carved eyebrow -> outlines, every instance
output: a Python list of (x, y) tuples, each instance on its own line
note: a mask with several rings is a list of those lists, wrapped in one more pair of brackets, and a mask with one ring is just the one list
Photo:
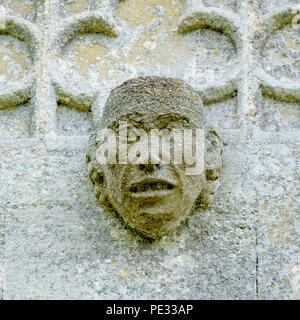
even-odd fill
[[(116, 120), (111, 124), (109, 126), (110, 129), (114, 130), (118, 129), (120, 120), (121, 121), (127, 121), (133, 125), (137, 125), (137, 124), (146, 126), (146, 122), (144, 118), (144, 115), (140, 113), (132, 113), (125, 115), (121, 116), (118, 120)], [(191, 121), (188, 117), (178, 113), (165, 113), (167, 114), (163, 114), (157, 115), (156, 120), (158, 123), (159, 121), (161, 126), (162, 122), (166, 121), (169, 123), (183, 122), (187, 125), (191, 125)]]
[(190, 121), (190, 119), (188, 117), (181, 114), (175, 113), (171, 113), (167, 114), (162, 114), (157, 116), (157, 120), (161, 120), (165, 119), (173, 121), (183, 120), (189, 123)]
[(144, 118), (143, 114), (137, 113), (132, 113), (134, 114), (129, 114), (121, 116), (120, 118), (112, 122), (109, 126), (110, 129), (114, 130), (118, 129), (120, 120), (121, 121), (126, 121), (130, 123), (135, 124), (140, 123), (140, 124), (144, 123)]
[(136, 122), (143, 123), (145, 119), (144, 118), (144, 114), (138, 113), (130, 113), (132, 114), (128, 114), (125, 118), (126, 120)]

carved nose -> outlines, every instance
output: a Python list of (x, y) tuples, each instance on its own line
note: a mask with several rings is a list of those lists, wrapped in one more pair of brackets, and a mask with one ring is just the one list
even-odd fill
[(160, 166), (160, 164), (139, 164), (138, 167), (140, 170), (149, 172), (153, 172), (154, 170), (159, 168)]

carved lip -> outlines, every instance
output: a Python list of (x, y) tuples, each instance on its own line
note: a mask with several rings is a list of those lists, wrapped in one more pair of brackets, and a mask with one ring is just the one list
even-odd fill
[(159, 197), (166, 196), (173, 192), (176, 187), (175, 183), (171, 181), (163, 179), (152, 178), (148, 178), (132, 184), (129, 189), (129, 192), (130, 190), (132, 196), (137, 198), (140, 197), (146, 198), (153, 197)]

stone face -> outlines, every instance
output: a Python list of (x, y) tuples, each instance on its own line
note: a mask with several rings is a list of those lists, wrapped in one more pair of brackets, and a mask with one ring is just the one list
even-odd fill
[[(203, 207), (211, 203), (217, 187), (222, 164), (222, 144), (218, 135), (213, 129), (207, 129), (203, 112), (203, 107), (200, 95), (184, 82), (178, 79), (155, 77), (140, 77), (126, 82), (111, 92), (104, 109), (101, 126), (97, 128), (91, 138), (87, 161), (91, 180), (95, 187), (96, 196), (100, 203), (110, 207), (118, 213), (129, 226), (151, 240), (159, 238), (175, 230), (187, 217), (196, 201)], [(202, 165), (198, 160), (189, 164), (187, 146), (196, 157), (203, 153)], [(207, 130), (202, 139), (196, 140), (196, 130)], [(110, 130), (111, 137), (98, 138), (103, 134), (104, 130)], [(114, 152), (115, 158), (105, 155), (104, 146), (107, 145), (107, 152)], [(99, 156), (99, 152), (104, 155), (103, 164)], [(176, 154), (175, 149), (179, 145), (181, 150)], [(194, 169), (198, 168), (199, 172), (188, 173)], [(185, 136), (189, 131), (191, 135), (189, 140)], [(157, 140), (152, 139), (155, 133)], [(126, 149), (124, 153), (121, 143)], [(180, 161), (175, 160), (180, 155)], [(175, 139), (175, 132), (179, 138)]]
[[(299, 110), (300, 103), (299, 72), (299, 0), (223, 0), (140, 0), (101, 0), (44, 0), (0, 0), (0, 299), (161, 299), (300, 299), (299, 208)], [(207, 126), (214, 126), (223, 143), (223, 165), (220, 177), (220, 184), (210, 208), (194, 207), (189, 217), (173, 232), (151, 243), (131, 231), (112, 213), (102, 209), (97, 201), (86, 165), (90, 133), (101, 124), (104, 107), (111, 90), (128, 80), (141, 76), (153, 76), (177, 78), (185, 81), (201, 95)]]

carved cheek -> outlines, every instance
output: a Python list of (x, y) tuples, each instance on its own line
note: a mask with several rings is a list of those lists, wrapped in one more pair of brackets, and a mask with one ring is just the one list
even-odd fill
[(182, 188), (187, 197), (188, 197), (192, 200), (190, 201), (195, 201), (205, 186), (206, 180), (204, 174), (197, 176), (188, 176), (184, 175), (182, 178)]

